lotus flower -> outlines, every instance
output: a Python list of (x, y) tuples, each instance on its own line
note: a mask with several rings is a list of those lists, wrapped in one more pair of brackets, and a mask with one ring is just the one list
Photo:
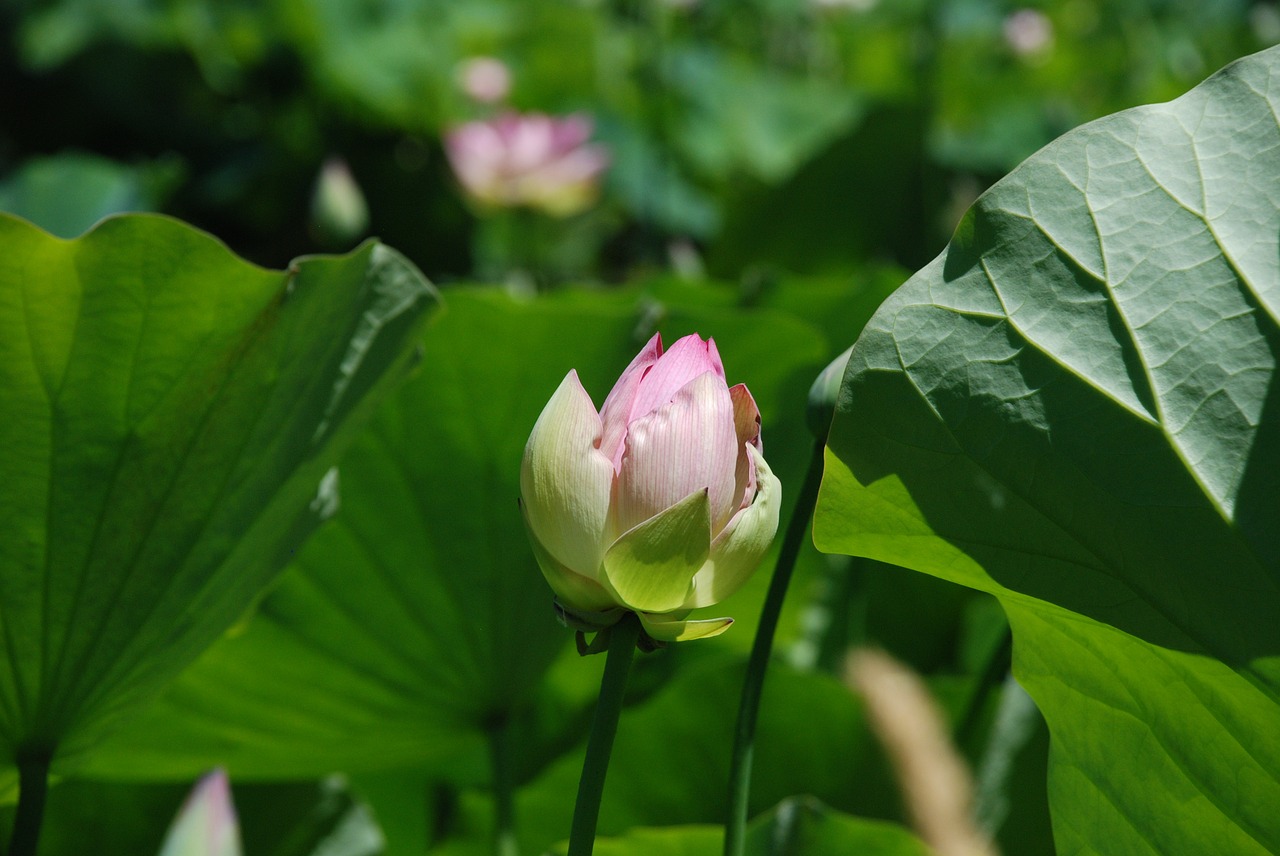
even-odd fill
[(718, 635), (731, 624), (732, 618), (686, 620), (689, 611), (724, 600), (747, 580), (771, 544), (778, 525), (780, 485), (762, 456), (759, 410), (745, 385), (727, 386), (724, 369), (713, 340), (687, 335), (666, 351), (656, 334), (623, 372), (598, 413), (574, 370), (569, 372), (538, 418), (527, 443), (521, 469), (521, 504), (536, 557), (567, 623), (579, 630), (603, 629), (635, 611), (652, 641), (665, 642)]
[(598, 192), (598, 179), (610, 160), (602, 146), (586, 143), (593, 129), (589, 118), (579, 115), (556, 118), (537, 113), (521, 114), (507, 112), (489, 121), (468, 122), (451, 130), (445, 137), (446, 154), (457, 177), (466, 192), (482, 206), (503, 207), (528, 206), (555, 216), (568, 216), (584, 210), (593, 203)]
[(509, 94), (511, 87), (511, 74), (506, 64), (496, 58), (485, 56), (477, 56), (467, 60), (460, 65), (458, 72), (460, 86), (469, 97), (480, 103), (491, 104), (501, 101)]
[(241, 847), (238, 823), (226, 774), (219, 768), (203, 777), (193, 789), (171, 825), (159, 856), (241, 856)]

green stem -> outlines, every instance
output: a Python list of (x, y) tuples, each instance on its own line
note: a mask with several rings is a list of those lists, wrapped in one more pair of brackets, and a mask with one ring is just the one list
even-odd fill
[(991, 695), (1003, 682), (1010, 669), (1012, 646), (1012, 629), (1006, 626), (1000, 640), (993, 648), (975, 687), (967, 702), (965, 709), (954, 730), (953, 740), (958, 747), (965, 748), (974, 737), (984, 708)]
[(39, 839), (47, 793), (49, 769), (53, 753), (44, 750), (20, 752), (16, 759), (19, 775), (19, 795), (15, 818), (9, 845), (8, 856), (35, 856)]
[(605, 667), (575, 805), (567, 856), (592, 856), (602, 793), (631, 663), (640, 631), (639, 619), (629, 612), (621, 621), (604, 631), (610, 633)]
[(494, 856), (519, 856), (519, 847), (515, 829), (515, 786), (511, 752), (510, 725), (505, 719), (489, 727), (489, 740), (493, 795), (495, 807), (495, 820), (493, 850)]
[(765, 601), (745, 676), (736, 728), (729, 783), (730, 812), (725, 835), (724, 856), (743, 856), (754, 748), (754, 738), (764, 680), (772, 649), (774, 635), (799, 550), (807, 535), (822, 476), (824, 443), (816, 440), (808, 471), (792, 513)]

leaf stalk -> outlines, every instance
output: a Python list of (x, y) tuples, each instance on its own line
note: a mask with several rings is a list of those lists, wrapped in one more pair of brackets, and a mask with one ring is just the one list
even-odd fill
[(48, 776), (53, 754), (47, 749), (19, 751), (16, 760), (19, 776), (19, 794), (14, 823), (7, 852), (8, 856), (35, 856), (37, 849), (44, 813), (48, 786)]
[(729, 784), (730, 813), (726, 826), (724, 856), (743, 856), (754, 751), (754, 740), (763, 686), (777, 625), (800, 548), (808, 532), (822, 478), (825, 443), (816, 439), (807, 473), (791, 516), (766, 597), (744, 680), (732, 753)]

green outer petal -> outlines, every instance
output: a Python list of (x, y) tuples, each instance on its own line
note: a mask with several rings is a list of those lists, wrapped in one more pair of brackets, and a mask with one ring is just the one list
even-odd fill
[(573, 571), (557, 560), (545, 549), (529, 524), (528, 516), (521, 502), (522, 514), (535, 558), (544, 577), (563, 605), (580, 611), (596, 612), (619, 606), (612, 594), (597, 582)]
[(664, 617), (641, 612), (637, 614), (646, 633), (655, 640), (666, 642), (688, 641), (696, 639), (714, 637), (726, 631), (733, 622), (732, 618), (726, 617), (711, 619), (689, 620), (663, 620)]
[(778, 527), (781, 501), (781, 485), (759, 452), (748, 443), (747, 452), (755, 457), (758, 492), (751, 506), (739, 512), (713, 542), (708, 560), (694, 577), (692, 591), (682, 606), (690, 609), (710, 605), (723, 600), (735, 592), (747, 581), (771, 546)]
[(605, 579), (619, 597), (620, 603), (636, 611), (663, 613), (680, 608), (689, 595), (693, 576), (706, 561), (710, 553), (710, 507), (706, 489), (700, 489), (626, 532), (606, 551), (603, 562)]
[(520, 489), (529, 528), (546, 552), (577, 573), (594, 579), (599, 570), (614, 474), (612, 464), (599, 450), (602, 434), (601, 421), (589, 396), (580, 384), (576, 372), (571, 370), (554, 393), (532, 429), (521, 464)]

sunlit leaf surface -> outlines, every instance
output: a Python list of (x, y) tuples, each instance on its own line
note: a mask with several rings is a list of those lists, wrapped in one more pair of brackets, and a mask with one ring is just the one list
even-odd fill
[(966, 216), (946, 252), (899, 290), (870, 322), (850, 361), (830, 445), (815, 531), (821, 549), (885, 559), (997, 594), (1015, 628), (1015, 671), (1043, 711), (1053, 734), (1050, 791), (1059, 850), (1070, 853), (1262, 853), (1280, 850), (1280, 528), (1280, 131), (1280, 49), (1237, 62), (1177, 101), (1118, 114), (1074, 131), (1039, 153), (986, 194)]
[(285, 273), (246, 264), (209, 236), (165, 217), (135, 216), (108, 220), (78, 240), (61, 241), (15, 218), (0, 217), (0, 525), (0, 754), (55, 752), (55, 771), (91, 747), (121, 719), (153, 695), (242, 615), (325, 510), (318, 486), (352, 424), (402, 371), (434, 291), (395, 251), (371, 242), (346, 257), (300, 259)]

